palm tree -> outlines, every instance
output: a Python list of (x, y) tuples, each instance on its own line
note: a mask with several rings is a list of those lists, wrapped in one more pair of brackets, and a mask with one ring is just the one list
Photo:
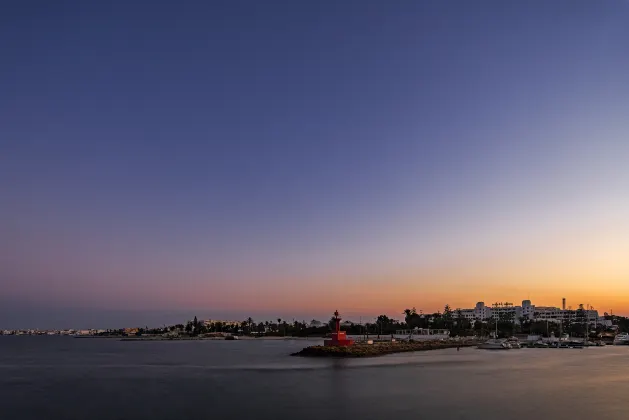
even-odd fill
[(278, 334), (280, 331), (281, 318), (277, 318)]
[(405, 316), (405, 321), (410, 328), (410, 321), (412, 313), (410, 309), (409, 310), (408, 308), (404, 310), (403, 313)]
[(405, 321), (409, 329), (412, 329), (415, 319), (417, 316), (417, 312), (415, 307), (411, 308), (413, 309), (405, 309), (403, 313), (405, 316)]
[(254, 320), (250, 317), (248, 317), (247, 320), (248, 327), (249, 329), (249, 333), (251, 333), (251, 332), (253, 321)]
[(444, 323), (445, 328), (450, 329), (452, 326), (452, 312), (451, 307), (447, 303), (444, 308), (443, 317), (442, 315), (443, 321), (443, 325)]

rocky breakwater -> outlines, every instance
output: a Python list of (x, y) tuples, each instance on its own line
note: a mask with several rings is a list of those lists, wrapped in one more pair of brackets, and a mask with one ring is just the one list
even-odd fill
[(361, 343), (350, 346), (313, 346), (307, 347), (298, 352), (292, 354), (292, 356), (315, 357), (373, 357), (396, 353), (421, 351), (436, 350), (461, 347), (470, 347), (475, 346), (479, 343), (474, 340), (427, 340), (422, 341), (378, 342), (371, 344), (365, 344)]

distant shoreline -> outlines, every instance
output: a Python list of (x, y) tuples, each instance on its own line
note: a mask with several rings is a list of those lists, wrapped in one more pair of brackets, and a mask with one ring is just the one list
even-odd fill
[[(185, 336), (173, 337), (151, 336), (110, 336), (88, 335), (38, 335), (23, 334), (19, 335), (0, 335), (0, 337), (63, 337), (79, 339), (106, 339), (120, 341), (225, 341), (226, 337), (195, 337)], [(324, 337), (300, 337), (288, 336), (284, 337), (272, 336), (252, 337), (254, 336), (237, 336), (236, 341), (287, 341), (291, 340), (308, 341), (324, 340)]]
[[(226, 341), (225, 337), (152, 337), (123, 337), (118, 339), (121, 341)], [(287, 341), (291, 340), (308, 341), (324, 340), (322, 337), (273, 337), (275, 336), (267, 337), (260, 337), (238, 336), (238, 339), (232, 341)]]

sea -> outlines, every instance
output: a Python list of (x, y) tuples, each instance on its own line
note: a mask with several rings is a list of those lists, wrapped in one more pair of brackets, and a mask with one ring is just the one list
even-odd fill
[(469, 348), (397, 354), (367, 359), (313, 359), (288, 356), (293, 352), (321, 341), (288, 340), (192, 341), (123, 342), (111, 339), (46, 336), (0, 336), (0, 420), (131, 419), (135, 420), (180, 419), (267, 419), (271, 420), (378, 419), (440, 419), (528, 420), (541, 418), (629, 420), (629, 346), (614, 346), (580, 349), (516, 349), (505, 351), (491, 351)]

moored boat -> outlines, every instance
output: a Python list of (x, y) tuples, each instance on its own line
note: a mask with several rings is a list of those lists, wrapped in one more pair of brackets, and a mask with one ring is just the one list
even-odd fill
[(569, 347), (574, 348), (584, 348), (585, 344), (584, 342), (580, 341), (573, 341), (569, 342)]
[(493, 350), (506, 350), (511, 349), (511, 345), (505, 340), (494, 339), (490, 339), (485, 342), (478, 345), (477, 347), (478, 349)]
[(507, 343), (509, 344), (510, 348), (516, 349), (520, 349), (522, 347), (520, 342), (518, 338), (516, 337), (511, 337), (507, 339)]
[(629, 334), (627, 333), (620, 333), (615, 336), (613, 343), (615, 345), (629, 345)]
[(492, 338), (491, 338), (485, 342), (478, 345), (477, 347), (478, 349), (493, 350), (506, 350), (511, 349), (511, 346), (506, 339), (498, 339), (498, 322), (495, 323), (496, 329), (494, 333), (492, 333)]

